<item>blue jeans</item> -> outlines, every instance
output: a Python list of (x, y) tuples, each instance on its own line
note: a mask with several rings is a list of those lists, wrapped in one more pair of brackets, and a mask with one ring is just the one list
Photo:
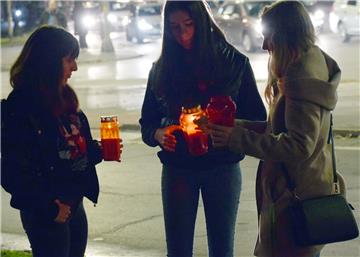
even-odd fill
[(32, 250), (33, 257), (84, 257), (87, 241), (88, 228), (86, 216), (82, 201), (79, 207), (72, 214), (72, 218), (65, 223), (45, 222), (39, 218), (39, 216), (34, 213), (25, 211), (20, 211), (21, 220), (24, 228), (29, 240)]
[(200, 191), (203, 200), (206, 222), (208, 240), (209, 256), (214, 257), (233, 257), (233, 251), (235, 227), (240, 196), (241, 186), (241, 175), (239, 163), (218, 166), (207, 170), (191, 170), (178, 168), (164, 165), (162, 173), (162, 195), (168, 257), (191, 257), (193, 253), (193, 248), (194, 232)]

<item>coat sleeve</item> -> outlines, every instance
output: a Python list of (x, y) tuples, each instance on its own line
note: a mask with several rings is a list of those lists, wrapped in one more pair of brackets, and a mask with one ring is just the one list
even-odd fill
[(257, 88), (257, 87), (253, 72), (248, 58), (245, 59), (243, 75), (241, 78), (240, 89), (239, 87), (237, 106), (237, 118), (242, 119), (257, 121), (266, 121), (266, 110)]
[(322, 111), (320, 106), (304, 101), (286, 98), (285, 117), (285, 125), (288, 131), (276, 135), (271, 133), (261, 134), (247, 129), (242, 126), (236, 126), (233, 131), (230, 137), (229, 144), (230, 149), (235, 152), (242, 152), (260, 159), (266, 160), (296, 162), (300, 162), (310, 157), (314, 151), (316, 143), (320, 134), (321, 111)]
[(158, 145), (158, 143), (154, 137), (156, 130), (161, 127), (161, 119), (163, 118), (163, 114), (160, 111), (160, 107), (152, 89), (153, 78), (154, 74), (154, 65), (150, 72), (146, 90), (144, 99), (141, 111), (141, 117), (139, 121), (141, 128), (142, 138), (145, 143), (150, 146), (154, 147)]
[(90, 126), (87, 118), (85, 114), (81, 111), (80, 110), (79, 114), (82, 125), (84, 128), (84, 132), (86, 137), (87, 149), (87, 153), (89, 161), (91, 165), (95, 165), (101, 162), (103, 159), (101, 147), (99, 141), (93, 139), (91, 133)]

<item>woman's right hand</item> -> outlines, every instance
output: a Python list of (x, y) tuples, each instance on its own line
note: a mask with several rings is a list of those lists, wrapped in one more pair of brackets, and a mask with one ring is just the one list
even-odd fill
[(166, 151), (174, 152), (176, 147), (176, 137), (172, 134), (175, 130), (179, 130), (180, 128), (180, 126), (176, 125), (172, 125), (164, 128), (158, 128), (155, 133), (154, 137), (159, 143)]
[(56, 199), (55, 202), (58, 206), (59, 210), (58, 214), (54, 221), (58, 223), (65, 223), (69, 217), (71, 213), (71, 209), (69, 205), (62, 203), (60, 200)]

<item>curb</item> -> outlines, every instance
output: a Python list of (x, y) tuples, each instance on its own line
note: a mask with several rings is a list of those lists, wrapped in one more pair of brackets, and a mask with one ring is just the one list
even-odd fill
[[(360, 130), (352, 129), (333, 129), (333, 132), (334, 136), (352, 138), (356, 138), (360, 136)], [(123, 131), (140, 131), (141, 129), (140, 125), (138, 124), (124, 124), (120, 126), (120, 129)], [(90, 128), (93, 130), (97, 130), (100, 128)]]
[(342, 129), (333, 129), (333, 133), (335, 136), (351, 138), (356, 138), (360, 136), (360, 130), (348, 129), (350, 130)]
[[(143, 54), (133, 54), (135, 55), (123, 56), (124, 57), (118, 56), (120, 57), (115, 56), (114, 58), (103, 59), (103, 57), (96, 58), (96, 56), (94, 56), (94, 59), (90, 59), (78, 60), (78, 64), (100, 63), (112, 62), (116, 61), (129, 60), (143, 57), (145, 55)], [(10, 71), (12, 64), (6, 64), (2, 63), (1, 67), (1, 71), (5, 72)]]

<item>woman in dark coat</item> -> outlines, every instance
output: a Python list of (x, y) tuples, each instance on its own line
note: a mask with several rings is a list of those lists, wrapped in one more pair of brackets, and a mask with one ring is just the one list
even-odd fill
[(98, 142), (92, 139), (88, 122), (86, 116), (79, 108), (77, 96), (67, 82), (73, 72), (77, 70), (76, 59), (79, 53), (79, 46), (76, 38), (62, 28), (46, 26), (36, 29), (26, 42), (18, 58), (12, 67), (10, 73), (10, 81), (13, 88), (6, 101), (2, 106), (2, 187), (11, 194), (11, 206), (20, 210), (21, 220), (31, 245), (33, 256), (37, 257), (41, 256), (48, 257), (84, 256), (87, 240), (87, 221), (82, 199), (86, 197), (96, 205), (98, 199), (99, 187), (95, 165), (102, 161), (102, 153)]
[(192, 256), (195, 222), (200, 192), (203, 200), (207, 227), (209, 251), (209, 256), (228, 257), (233, 256), (233, 244), (236, 220), (241, 188), (241, 176), (239, 161), (245, 158), (243, 154), (233, 154), (226, 150), (215, 150), (210, 146), (208, 153), (200, 156), (193, 156), (188, 152), (184, 138), (181, 133), (170, 133), (178, 123), (182, 106), (200, 104), (204, 109), (209, 101), (210, 97), (217, 95), (230, 95), (237, 105), (236, 117), (254, 120), (266, 120), (266, 112), (258, 92), (252, 70), (248, 58), (239, 52), (227, 42), (223, 34), (214, 21), (205, 1), (167, 1), (164, 8), (164, 32), (161, 56), (151, 69), (149, 77), (140, 120), (142, 136), (145, 143), (152, 147), (160, 146), (161, 150), (158, 155), (163, 165), (162, 182), (162, 194), (168, 255), (170, 257), (178, 256), (187, 257)]

